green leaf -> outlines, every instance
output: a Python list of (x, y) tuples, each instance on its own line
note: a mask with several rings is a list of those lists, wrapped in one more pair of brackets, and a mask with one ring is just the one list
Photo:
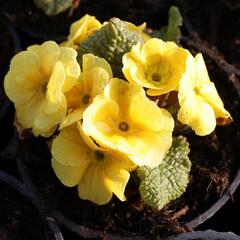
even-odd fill
[(130, 51), (133, 45), (137, 44), (138, 42), (142, 43), (143, 41), (140, 35), (136, 32), (129, 29), (126, 23), (117, 18), (113, 18), (99, 30), (93, 33), (90, 37), (80, 44), (78, 50), (78, 60), (81, 65), (82, 55), (87, 53), (91, 53), (99, 57), (105, 58), (111, 66), (115, 77), (123, 77), (122, 68), (122, 57), (125, 53)]
[(181, 35), (181, 32), (179, 27), (182, 26), (182, 17), (178, 8), (179, 7), (173, 6), (172, 6), (169, 11), (168, 25), (163, 27), (158, 31), (155, 31), (152, 36), (160, 38), (165, 41), (171, 41), (178, 42)]
[(35, 3), (37, 7), (42, 9), (45, 13), (47, 15), (56, 15), (66, 10), (72, 6), (72, 0), (34, 0)]
[(231, 10), (235, 10), (240, 8), (240, 4), (239, 0), (222, 0), (222, 1), (225, 6)]
[(141, 167), (136, 171), (141, 181), (139, 189), (143, 200), (146, 204), (152, 207), (160, 210), (167, 204), (171, 201), (181, 196), (185, 191), (188, 181), (191, 163), (188, 157), (189, 151), (190, 153), (189, 145), (185, 137), (181, 136), (173, 137), (173, 143), (168, 153), (161, 164), (155, 168), (145, 167), (147, 166)]

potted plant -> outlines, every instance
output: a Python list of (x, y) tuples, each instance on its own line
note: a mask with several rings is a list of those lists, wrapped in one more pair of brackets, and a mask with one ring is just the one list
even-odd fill
[[(145, 25), (137, 26), (114, 17), (102, 25), (94, 16), (86, 15), (71, 25), (70, 31), (67, 41), (57, 45), (53, 40), (33, 46), (15, 56), (4, 81), (6, 93), (14, 103), (16, 111), (15, 125), (18, 129), (11, 142), (1, 155), (5, 158), (15, 158), (23, 183), (2, 172), (2, 178), (29, 199), (49, 226), (56, 239), (62, 235), (56, 222), (86, 238), (97, 238), (130, 237), (165, 236), (170, 232), (179, 232), (187, 230), (178, 220), (179, 216), (190, 220), (194, 207), (198, 208), (205, 200), (197, 197), (208, 187), (211, 196), (210, 178), (211, 184), (219, 186), (218, 192), (224, 191), (228, 184), (230, 171), (226, 169), (236, 165), (237, 154), (233, 153), (235, 148), (229, 135), (239, 130), (235, 124), (215, 129), (216, 119), (218, 124), (227, 125), (231, 120), (231, 114), (236, 122), (237, 117), (234, 112), (239, 103), (239, 98), (235, 97), (236, 104), (231, 106), (225, 97), (225, 109), (213, 83), (210, 80), (201, 54), (196, 54), (195, 60), (189, 51), (173, 42), (179, 42), (180, 34), (181, 16), (176, 8), (170, 8), (168, 26), (150, 34), (143, 31)], [(78, 185), (79, 199), (74, 189), (64, 187), (60, 182), (69, 187)], [(180, 198), (187, 186), (191, 164), (190, 182), (186, 193)], [(191, 47), (190, 39), (182, 38), (187, 47)], [(195, 219), (187, 224), (190, 228), (197, 225)], [(27, 96), (34, 96), (35, 100), (34, 104), (27, 100)], [(220, 185), (218, 171), (224, 176)], [(171, 81), (166, 80), (171, 72), (173, 76)], [(210, 197), (207, 207), (215, 200)], [(203, 79), (203, 85), (194, 82)], [(211, 94), (203, 88), (204, 83), (207, 88)], [(122, 201), (128, 199), (126, 203), (121, 203), (117, 198)], [(226, 84), (231, 91), (233, 86)], [(161, 228), (161, 224), (165, 224), (166, 228)], [(113, 192), (116, 196), (111, 200)], [(210, 135), (199, 137), (195, 135)], [(94, 204), (105, 205), (100, 207)], [(189, 160), (189, 147), (191, 151)]]

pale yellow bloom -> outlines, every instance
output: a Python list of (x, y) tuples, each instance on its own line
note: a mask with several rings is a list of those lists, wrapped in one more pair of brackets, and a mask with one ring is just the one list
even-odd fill
[(48, 41), (40, 45), (34, 45), (14, 56), (11, 62), (9, 71), (5, 77), (4, 84), (5, 91), (7, 95), (14, 103), (16, 110), (17, 120), (24, 128), (29, 129), (31, 128), (35, 136), (41, 135), (47, 137), (51, 135), (56, 130), (57, 126), (61, 121), (65, 115), (67, 110), (67, 103), (64, 93), (68, 91), (73, 87), (80, 75), (80, 67), (76, 60), (77, 53), (74, 49), (62, 47), (59, 47), (54, 41)]
[(146, 42), (142, 45), (138, 44), (133, 47), (130, 52), (126, 53), (123, 57), (123, 72), (126, 78), (130, 82), (134, 82), (138, 84), (143, 87), (148, 88), (147, 93), (152, 96), (164, 94), (174, 90), (178, 90), (179, 84), (186, 70), (187, 66), (187, 60), (190, 53), (186, 50), (177, 46), (174, 42), (165, 42), (159, 39), (153, 38)]
[(174, 123), (172, 117), (165, 109), (161, 109), (153, 102), (147, 98), (143, 89), (139, 85), (129, 83), (120, 79), (113, 78), (105, 88), (103, 96), (97, 96), (89, 107), (83, 112), (83, 130), (85, 134), (91, 137), (98, 142), (101, 146), (110, 148), (121, 152), (128, 156), (135, 164), (141, 166), (146, 165), (154, 167), (161, 163), (163, 158), (171, 145), (173, 127)]
[(210, 134), (214, 130), (216, 126), (216, 118), (230, 118), (230, 113), (225, 109), (222, 101), (218, 94), (215, 86), (213, 82), (211, 82), (205, 65), (204, 60), (201, 54), (197, 54), (194, 58), (189, 59), (189, 68), (188, 72), (181, 82), (180, 85), (178, 97), (179, 99), (180, 109), (178, 113), (178, 120), (183, 123), (188, 125), (194, 130), (196, 134), (202, 136)]
[(80, 43), (87, 39), (91, 34), (102, 27), (102, 24), (93, 16), (87, 14), (77, 21), (73, 22), (70, 28), (70, 32), (67, 41), (62, 43), (63, 46), (72, 47), (76, 49)]
[(100, 205), (105, 204), (111, 200), (113, 192), (121, 201), (126, 200), (124, 193), (126, 186), (130, 176), (129, 172), (136, 168), (127, 157), (117, 152), (109, 151), (104, 151), (100, 148), (91, 144), (91, 149), (84, 141), (75, 123), (74, 125), (62, 129), (59, 135), (53, 140), (52, 147), (52, 166), (58, 178), (65, 186), (72, 187), (78, 185), (78, 191), (80, 199), (89, 200)]
[(105, 59), (97, 57), (91, 54), (85, 54), (82, 58), (82, 73), (80, 78), (78, 82), (66, 95), (68, 106), (69, 113), (63, 120), (60, 126), (60, 129), (64, 127), (68, 126), (82, 118), (82, 114), (85, 109), (91, 104), (94, 98), (98, 95), (102, 95), (105, 87), (109, 81), (112, 76), (112, 71), (110, 66)]

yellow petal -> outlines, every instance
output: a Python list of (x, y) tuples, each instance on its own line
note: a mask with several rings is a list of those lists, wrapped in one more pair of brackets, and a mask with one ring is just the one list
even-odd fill
[(96, 67), (103, 68), (108, 74), (110, 79), (111, 77), (112, 79), (112, 72), (111, 67), (107, 61), (103, 58), (98, 58), (100, 57), (95, 56), (92, 54), (84, 54), (82, 58), (83, 66), (84, 71), (88, 72), (87, 71)]
[(125, 201), (126, 199), (124, 193), (127, 184), (130, 177), (130, 175), (128, 171), (132, 171), (136, 169), (136, 165), (132, 163), (132, 162), (129, 158), (124, 155), (114, 151), (108, 151), (110, 152), (105, 152), (106, 162), (104, 166), (104, 169), (107, 180), (107, 185), (111, 190), (121, 201)]
[(80, 199), (89, 200), (99, 205), (102, 205), (107, 203), (111, 200), (112, 196), (112, 192), (111, 191), (107, 185), (108, 183), (105, 175), (104, 174), (103, 166), (101, 165), (92, 165), (87, 168), (87, 169), (85, 173), (81, 179), (78, 185), (78, 191)]
[[(158, 82), (150, 81), (149, 80), (146, 75), (146, 71), (145, 73), (142, 68), (136, 67), (132, 67), (129, 69), (129, 73), (134, 82), (135, 82), (141, 86), (143, 87), (150, 88), (148, 91), (149, 96), (151, 94), (150, 90), (159, 89), (159, 84)], [(128, 76), (126, 75), (125, 75), (126, 77)]]
[(215, 113), (215, 117), (218, 118), (226, 118), (230, 117), (230, 113), (226, 110), (225, 109), (222, 101), (218, 94), (218, 93), (215, 86), (213, 82), (210, 82), (205, 84), (200, 88), (199, 93), (213, 108)]
[(60, 127), (59, 125), (59, 130), (60, 130), (73, 124), (74, 123), (75, 123), (81, 120), (83, 115), (83, 111), (85, 110), (81, 109), (76, 109), (75, 111), (70, 113), (65, 117), (63, 119), (61, 122)]
[(6, 93), (6, 94), (10, 99), (12, 101), (18, 104), (24, 104), (36, 94), (36, 91), (34, 91), (34, 88), (30, 87), (30, 89), (26, 87), (25, 88), (23, 84), (16, 83), (15, 78), (24, 78), (24, 77), (17, 75), (19, 76), (14, 75), (10, 72), (8, 72), (4, 80), (4, 89)]
[(165, 55), (170, 55), (175, 52), (178, 47), (174, 42), (165, 42), (161, 40), (156, 38), (152, 38), (145, 43), (142, 48), (142, 53), (146, 62), (150, 65), (154, 65), (159, 63), (160, 62), (161, 62), (162, 57), (167, 56)]
[(34, 97), (33, 97), (25, 103), (16, 105), (16, 112), (18, 121), (23, 127), (27, 129), (32, 127), (35, 119), (37, 116), (42, 103), (42, 97), (37, 95)]
[(32, 45), (27, 47), (27, 49), (28, 51), (33, 53), (37, 55), (40, 55), (40, 45), (36, 44), (34, 44)]
[(132, 47), (131, 51), (124, 54), (123, 59), (123, 67), (127, 67), (129, 65), (137, 65), (139, 67), (143, 67), (143, 71), (145, 72), (147, 68), (146, 62), (144, 58), (144, 57), (141, 52), (142, 46), (140, 43), (138, 43)]
[(128, 28), (134, 31), (138, 32), (142, 32), (146, 27), (146, 23), (145, 22), (138, 26), (137, 26), (130, 22), (126, 21), (124, 22), (127, 24)]
[(55, 173), (58, 178), (62, 183), (63, 184), (68, 187), (72, 187), (77, 185), (82, 177), (89, 163), (87, 161), (85, 162), (81, 162), (79, 165), (75, 166), (67, 166), (60, 163), (56, 160), (53, 157), (52, 159), (52, 167)]
[(57, 126), (61, 121), (66, 114), (67, 108), (65, 97), (63, 96), (61, 101), (58, 105), (58, 107), (55, 112), (49, 114), (49, 113), (45, 111), (49, 108), (49, 102), (48, 102), (45, 97), (41, 102), (41, 106), (40, 106), (33, 123), (32, 130), (35, 136), (39, 136), (40, 135), (46, 137), (48, 137), (54, 133), (57, 128)]
[(198, 113), (199, 115), (197, 119), (193, 122), (191, 127), (195, 132), (197, 135), (202, 136), (208, 135), (213, 132), (216, 126), (216, 121), (214, 112), (211, 106), (208, 104), (203, 100), (199, 102), (198, 111), (199, 111)]
[(65, 71), (66, 79), (63, 86), (63, 92), (66, 92), (70, 90), (76, 83), (80, 75), (80, 67), (76, 60), (77, 54), (76, 50), (66, 47), (61, 47), (60, 50), (60, 54), (59, 61), (63, 64)]
[(198, 109), (198, 104), (197, 97), (193, 90), (189, 90), (187, 95), (185, 97), (184, 102), (183, 100), (179, 111), (178, 112), (178, 116), (177, 116), (179, 121), (184, 124), (190, 125), (191, 122), (194, 121), (195, 117), (199, 114), (197, 113)]
[(105, 149), (104, 154), (107, 161), (106, 160), (106, 164), (110, 169), (111, 167), (119, 169), (124, 169), (130, 172), (136, 169), (137, 166), (136, 166), (126, 154), (123, 154), (117, 151), (114, 151), (110, 149)]
[(141, 138), (144, 142), (144, 146), (147, 146), (147, 149), (144, 154), (140, 155), (129, 155), (129, 157), (136, 165), (141, 166), (146, 166), (155, 167), (159, 165), (162, 161), (170, 147), (172, 142), (172, 136), (171, 131), (166, 131), (162, 131), (157, 133), (143, 132), (139, 134), (139, 138)]
[(198, 76), (198, 78), (196, 82), (196, 87), (200, 87), (202, 85), (206, 83), (209, 83), (210, 81), (210, 79), (208, 73), (203, 57), (201, 53), (198, 53), (195, 57), (196, 64)]
[(83, 79), (81, 80), (85, 81), (85, 83), (87, 86), (87, 92), (91, 97), (91, 99), (98, 95), (102, 95), (105, 87), (109, 81), (109, 79), (110, 79), (108, 74), (103, 68), (97, 67), (95, 67), (91, 69), (87, 71), (86, 72), (84, 68)]
[(71, 39), (73, 41), (77, 39), (82, 33), (82, 31), (83, 31), (86, 24), (87, 20), (89, 17), (89, 15), (86, 15), (84, 16), (80, 19), (71, 24), (70, 29), (70, 34), (69, 39)]
[(178, 113), (178, 120), (183, 123), (188, 125), (194, 130), (196, 134), (200, 136), (204, 136), (209, 134), (214, 130), (216, 125), (216, 121), (213, 109), (212, 108), (208, 103), (206, 103), (202, 97), (198, 96), (192, 92), (190, 92), (184, 101)]
[[(123, 66), (122, 70), (124, 74), (124, 75), (129, 82), (134, 83), (132, 82), (136, 82), (141, 86), (143, 86), (145, 84), (140, 81), (143, 79), (144, 79), (145, 73), (147, 71), (148, 67), (142, 55), (141, 54), (141, 46), (139, 42), (138, 44), (133, 46), (131, 50), (131, 52), (128, 52), (123, 55), (123, 60), (122, 58)], [(132, 75), (131, 71), (136, 72), (136, 76), (132, 76)], [(131, 70), (134, 69), (136, 70)]]
[(230, 115), (224, 108), (223, 102), (219, 96), (215, 86), (213, 82), (211, 82), (208, 73), (202, 54), (198, 53), (195, 57), (196, 64), (197, 68), (197, 72), (198, 76), (196, 82), (196, 87), (200, 95), (213, 107), (215, 114), (216, 118), (220, 117), (221, 118), (226, 118), (230, 117)]
[[(32, 52), (28, 51), (22, 51), (14, 56), (10, 63), (10, 71), (16, 76), (15, 81), (20, 84), (24, 84), (26, 88), (27, 87), (34, 86), (37, 82), (38, 84), (42, 76), (40, 68), (40, 60), (38, 55)], [(18, 79), (17, 76), (21, 76)]]
[(39, 56), (41, 67), (42, 72), (43, 76), (48, 77), (49, 77), (54, 66), (59, 57), (60, 53), (60, 49), (58, 45), (53, 41), (47, 41), (40, 45), (34, 45), (27, 48), (30, 51), (34, 52)]
[(108, 187), (121, 201), (125, 201), (126, 199), (125, 195), (124, 194), (126, 186), (130, 177), (130, 176), (129, 172), (123, 169), (111, 166), (111, 167), (106, 166), (105, 169), (105, 173), (107, 177), (106, 183)]
[(24, 103), (28, 101), (31, 97), (37, 94), (41, 86), (44, 82), (43, 83), (41, 77), (41, 73), (39, 70), (39, 60), (36, 54), (27, 51), (23, 51), (14, 56), (10, 63), (10, 67), (9, 71), (5, 77), (4, 82), (4, 88), (7, 95), (13, 102), (18, 103)]
[(132, 99), (131, 104), (130, 102), (129, 114), (130, 118), (136, 123), (140, 125), (144, 130), (144, 128), (155, 131), (159, 131), (162, 127), (164, 123), (162, 117), (163, 119), (163, 113), (162, 111), (154, 102), (147, 99), (146, 98), (144, 91), (139, 92), (141, 93), (135, 95)]
[(48, 102), (49, 102), (46, 112), (49, 113), (55, 112), (63, 98), (62, 89), (65, 79), (65, 73), (63, 65), (61, 62), (56, 62), (52, 74), (50, 78), (47, 86), (46, 97)]
[(72, 24), (70, 28), (70, 34), (68, 38), (68, 40), (72, 40), (73, 41), (77, 44), (80, 43), (90, 36), (93, 32), (100, 28), (101, 28), (101, 23), (97, 20), (96, 20), (94, 16), (87, 15), (84, 16), (80, 19)]
[[(145, 139), (141, 138), (143, 137), (143, 135), (142, 131), (135, 131), (130, 134), (125, 136), (117, 135), (119, 136), (114, 136), (114, 135), (107, 138), (106, 139), (106, 146), (107, 144), (110, 146), (114, 149), (116, 149), (121, 152), (124, 153), (128, 154), (128, 155), (132, 160), (131, 155), (145, 155), (148, 148), (147, 146), (148, 142), (146, 145)], [(135, 164), (137, 163), (135, 162), (134, 162)]]
[(104, 152), (104, 151), (108, 151), (110, 149), (105, 148), (99, 144), (96, 140), (89, 136), (85, 134), (82, 128), (82, 124), (79, 120), (77, 123), (77, 127), (79, 131), (82, 138), (87, 145), (88, 146), (93, 150)]
[(179, 104), (181, 105), (182, 103), (188, 95), (190, 91), (191, 92), (192, 92), (196, 86), (196, 82), (197, 74), (196, 64), (194, 59), (192, 55), (189, 52), (186, 64), (186, 70), (182, 76), (179, 86), (179, 90), (178, 94)]
[[(82, 101), (86, 91), (85, 90), (84, 81), (83, 83), (82, 78), (80, 78), (80, 82), (79, 80), (76, 85), (68, 92), (65, 94), (67, 101), (68, 105), (68, 109), (71, 111), (76, 109), (81, 108), (85, 105), (83, 101)], [(83, 75), (84, 74), (80, 75), (83, 76)]]
[(130, 84), (123, 80), (116, 78), (112, 78), (108, 85), (106, 87), (104, 91), (104, 96), (107, 98), (112, 100), (118, 104), (120, 109), (124, 112), (128, 112), (127, 111), (130, 105), (132, 98), (133, 97), (137, 94), (144, 94), (144, 90), (139, 86), (135, 84), (130, 85)]
[(33, 126), (32, 129), (33, 135), (36, 137), (41, 136), (47, 138), (48, 138), (52, 135), (54, 134), (54, 133), (57, 129), (57, 125), (52, 125), (54, 126), (49, 126), (49, 127), (44, 129)]
[(83, 129), (86, 134), (95, 138), (95, 134), (96, 135), (100, 136), (99, 137), (95, 139), (102, 139), (102, 134), (110, 135), (113, 134), (113, 128), (114, 130), (116, 124), (115, 119), (117, 119), (119, 112), (119, 108), (117, 104), (113, 101), (108, 101), (101, 97), (97, 97), (91, 105), (84, 111), (83, 116)]
[(69, 127), (62, 129), (59, 135), (54, 139), (52, 143), (52, 147), (51, 151), (53, 158), (57, 160), (60, 164), (74, 167), (80, 165), (80, 164), (88, 162), (88, 161), (90, 154), (90, 150), (84, 142), (81, 137), (80, 134), (76, 128), (76, 126), (72, 126), (74, 127)]

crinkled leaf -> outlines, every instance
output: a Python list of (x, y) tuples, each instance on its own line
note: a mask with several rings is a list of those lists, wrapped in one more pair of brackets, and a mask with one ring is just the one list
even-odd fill
[(80, 44), (78, 50), (78, 60), (81, 65), (82, 55), (87, 53), (91, 53), (99, 57), (105, 58), (110, 64), (116, 77), (123, 77), (122, 70), (122, 57), (125, 53), (130, 51), (133, 45), (137, 44), (139, 42), (143, 42), (141, 36), (136, 32), (129, 29), (126, 23), (117, 18), (113, 18), (99, 30), (95, 32), (90, 37)]
[(239, 0), (222, 0), (222, 1), (225, 6), (231, 10), (235, 10), (240, 8), (240, 4)]
[(160, 165), (154, 168), (147, 167), (145, 166), (138, 169), (137, 173), (141, 180), (140, 186), (139, 190), (143, 200), (146, 204), (151, 206), (152, 208), (161, 209), (167, 204), (171, 201), (181, 196), (185, 190), (188, 183), (189, 174), (191, 166), (191, 163), (188, 157), (189, 151), (190, 153), (189, 145), (185, 137), (181, 136), (173, 137), (173, 142), (172, 146), (163, 161)]
[(45, 13), (47, 15), (56, 15), (66, 10), (72, 6), (72, 0), (34, 0), (37, 7), (42, 9)]
[(178, 42), (181, 35), (181, 32), (179, 27), (182, 26), (182, 17), (178, 8), (179, 7), (173, 6), (172, 6), (169, 11), (168, 25), (163, 27), (158, 31), (156, 31), (153, 33), (153, 37), (157, 37), (162, 39), (165, 41), (171, 41)]

